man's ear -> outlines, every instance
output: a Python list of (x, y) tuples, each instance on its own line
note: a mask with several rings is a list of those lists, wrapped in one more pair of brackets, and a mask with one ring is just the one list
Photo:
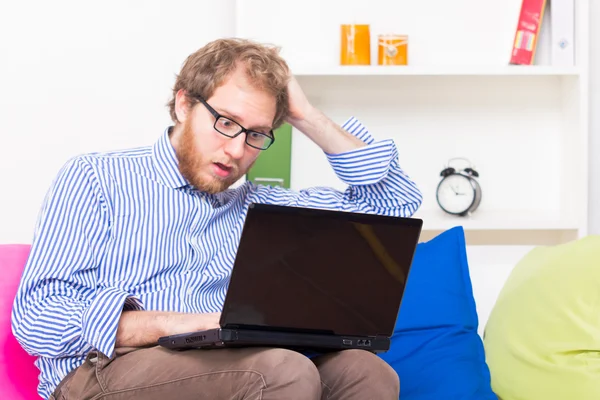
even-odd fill
[(191, 111), (190, 102), (188, 98), (184, 89), (180, 89), (176, 94), (175, 105), (175, 111), (177, 119), (180, 123), (184, 123), (188, 116)]

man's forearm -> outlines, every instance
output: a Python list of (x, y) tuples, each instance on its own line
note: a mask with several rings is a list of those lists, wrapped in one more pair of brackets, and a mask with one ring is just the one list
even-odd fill
[(117, 331), (116, 340), (116, 347), (142, 347), (156, 342), (158, 338), (165, 335), (171, 313), (167, 312), (149, 311), (124, 311), (121, 315)]
[(292, 125), (302, 132), (321, 148), (324, 152), (332, 154), (338, 154), (353, 150), (366, 146), (366, 143), (344, 130), (332, 121), (319, 110), (312, 107), (304, 114), (302, 119), (298, 119), (290, 118), (289, 121)]
[(124, 311), (121, 315), (117, 329), (116, 342), (116, 347), (140, 347), (156, 343), (160, 337), (189, 332), (218, 328), (219, 324), (220, 313), (185, 313), (150, 311)]

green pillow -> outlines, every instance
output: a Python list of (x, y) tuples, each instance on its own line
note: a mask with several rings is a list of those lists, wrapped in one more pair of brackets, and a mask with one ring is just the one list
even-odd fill
[(484, 339), (487, 361), (491, 374), (493, 391), (503, 400), (600, 400), (600, 236), (589, 236), (579, 240), (556, 246), (535, 248), (517, 264), (506, 282), (492, 311), (485, 329)]

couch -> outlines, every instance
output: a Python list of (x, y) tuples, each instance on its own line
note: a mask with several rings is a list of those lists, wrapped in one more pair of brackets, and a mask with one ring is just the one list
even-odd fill
[(34, 364), (35, 358), (26, 353), (11, 333), (10, 319), (13, 301), (29, 251), (29, 245), (0, 245), (0, 269), (3, 275), (0, 284), (0, 399), (13, 400), (29, 400), (40, 399), (37, 392), (38, 371)]
[[(561, 400), (566, 399), (589, 400), (600, 398), (600, 237), (591, 237), (559, 246), (534, 249), (515, 266), (490, 310), (478, 310), (486, 314), (486, 329), (480, 329), (462, 229), (456, 226), (428, 242), (419, 244), (389, 352), (379, 355), (397, 371), (401, 378), (401, 399), (412, 400), (519, 400)], [(29, 245), (0, 245), (0, 267), (3, 272), (0, 291), (0, 399), (39, 399), (36, 391), (38, 370), (34, 365), (35, 359), (23, 350), (10, 331), (10, 314), (15, 293), (29, 250)], [(485, 277), (479, 276), (475, 285), (484, 284)], [(549, 376), (553, 385), (543, 384)], [(555, 348), (557, 342), (563, 347)]]
[[(454, 228), (426, 243), (419, 243), (413, 262), (409, 285), (404, 294), (401, 317), (397, 321), (390, 351), (381, 355), (400, 375), (402, 383), (402, 399), (413, 400), (468, 398), (483, 400), (497, 400), (490, 387), (490, 374), (486, 365), (483, 344), (477, 332), (478, 323), (466, 259), (464, 233), (461, 228)], [(33, 358), (23, 351), (13, 337), (10, 328), (10, 311), (21, 273), (28, 254), (29, 245), (15, 246), (0, 246), (0, 262), (4, 271), (9, 271), (1, 300), (2, 325), (0, 331), (0, 339), (7, 349), (6, 358), (0, 362), (0, 399), (35, 399), (37, 371), (33, 365)]]

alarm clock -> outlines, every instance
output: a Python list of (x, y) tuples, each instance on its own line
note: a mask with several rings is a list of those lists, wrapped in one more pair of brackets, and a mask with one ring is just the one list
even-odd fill
[[(482, 196), (482, 191), (478, 181), (479, 173), (473, 169), (469, 161), (463, 158), (454, 158), (449, 161), (447, 167), (440, 172), (442, 178), (437, 187), (436, 196), (437, 202), (441, 209), (447, 213), (452, 215), (463, 216), (471, 215), (479, 207)], [(465, 169), (458, 169), (450, 166), (451, 162), (456, 160), (463, 160), (469, 164)]]

